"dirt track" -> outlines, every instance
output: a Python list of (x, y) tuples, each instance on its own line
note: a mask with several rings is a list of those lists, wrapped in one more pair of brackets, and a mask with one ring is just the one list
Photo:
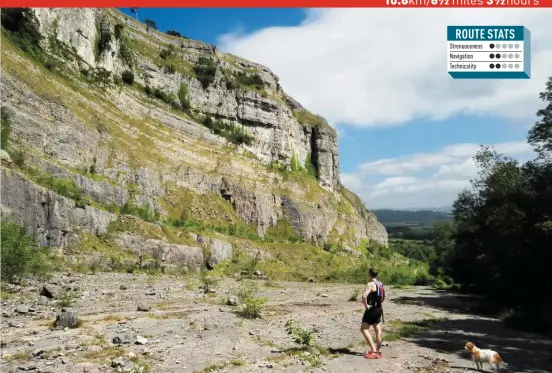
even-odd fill
[[(433, 320), (428, 328), (389, 343), (384, 349), (385, 359), (370, 362), (362, 357), (366, 349), (359, 331), (362, 305), (358, 302), (349, 302), (348, 297), (359, 286), (318, 284), (259, 282), (261, 295), (270, 299), (263, 319), (251, 320), (241, 318), (237, 313), (238, 308), (226, 305), (227, 298), (240, 283), (232, 280), (226, 280), (218, 285), (215, 294), (205, 296), (194, 281), (163, 277), (155, 280), (147, 275), (97, 274), (58, 277), (51, 282), (62, 286), (74, 288), (79, 297), (73, 307), (85, 322), (78, 329), (54, 330), (49, 327), (59, 309), (55, 301), (38, 295), (43, 284), (34, 284), (3, 302), (2, 335), (2, 372), (19, 372), (25, 370), (36, 372), (112, 372), (113, 358), (120, 354), (128, 372), (146, 362), (152, 373), (184, 373), (201, 372), (210, 367), (219, 372), (362, 372), (458, 372), (475, 371), (475, 366), (461, 348), (468, 339), (479, 346), (499, 351), (508, 365), (504, 372), (551, 372), (552, 341), (511, 330), (495, 320), (469, 314), (470, 303), (467, 298), (421, 288), (401, 289), (389, 288), (385, 308), (384, 338), (402, 322)], [(291, 318), (298, 324), (315, 330), (316, 341), (330, 352), (315, 358), (312, 354), (296, 351), (297, 347), (286, 333), (284, 323)], [(132, 342), (116, 349), (111, 341), (117, 336)], [(32, 308), (28, 313), (20, 314), (14, 310), (22, 304)], [(138, 336), (146, 337), (146, 345), (134, 344)], [(137, 311), (137, 305), (152, 307), (149, 311)], [(129, 352), (135, 364), (127, 364)], [(319, 365), (311, 366), (318, 359)]]

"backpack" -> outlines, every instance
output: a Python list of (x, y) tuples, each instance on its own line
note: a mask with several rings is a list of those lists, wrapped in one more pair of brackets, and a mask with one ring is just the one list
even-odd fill
[(376, 286), (377, 289), (375, 297), (375, 304), (381, 306), (385, 299), (385, 290), (382, 282), (378, 281), (379, 280), (374, 280), (374, 282)]

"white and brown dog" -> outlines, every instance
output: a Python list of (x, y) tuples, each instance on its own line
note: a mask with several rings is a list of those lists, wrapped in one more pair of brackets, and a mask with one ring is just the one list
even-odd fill
[(475, 363), (478, 370), (483, 370), (483, 363), (488, 363), (494, 370), (499, 371), (500, 365), (503, 361), (500, 355), (495, 351), (488, 349), (480, 349), (475, 346), (472, 342), (467, 342), (464, 347), (464, 349), (470, 351), (472, 358)]

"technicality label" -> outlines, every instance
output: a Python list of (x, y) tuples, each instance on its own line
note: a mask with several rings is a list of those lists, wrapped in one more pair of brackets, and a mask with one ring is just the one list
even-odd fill
[(531, 43), (529, 30), (523, 26), (447, 26), (447, 65), (448, 73), (455, 79), (529, 79), (531, 63), (530, 49)]

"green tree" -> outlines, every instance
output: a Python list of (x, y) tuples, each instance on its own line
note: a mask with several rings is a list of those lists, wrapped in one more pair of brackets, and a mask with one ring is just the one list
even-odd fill
[(431, 241), (433, 249), (433, 256), (430, 262), (430, 273), (434, 275), (441, 276), (450, 271), (450, 266), (449, 259), (454, 249), (454, 227), (451, 221), (437, 222), (434, 225), (433, 239)]
[(552, 304), (552, 295), (542, 291), (542, 286), (548, 283), (552, 253), (552, 163), (549, 156), (552, 149), (551, 112), (551, 100), (552, 80), (548, 80), (545, 91), (540, 96), (547, 103), (546, 108), (538, 111), (537, 115), (542, 118), (529, 132), (528, 141), (539, 155), (538, 159), (522, 164), (491, 149), (485, 147), (476, 155), (475, 160), (479, 170), (477, 178), (472, 181), (472, 189), (463, 191), (454, 203), (453, 215), (454, 219), (453, 248), (444, 248), (447, 272), (466, 290), (484, 295), (498, 308), (512, 309), (514, 315), (527, 326), (532, 326), (541, 331), (552, 333), (552, 320), (549, 315)]
[(134, 76), (133, 72), (129, 70), (125, 70), (122, 74), (122, 81), (127, 84), (129, 85), (133, 85), (134, 81)]
[(191, 106), (189, 100), (189, 94), (188, 87), (186, 83), (181, 83), (178, 93), (178, 97), (180, 104), (181, 107), (185, 112), (190, 110)]
[(45, 275), (50, 270), (45, 250), (39, 249), (35, 243), (34, 239), (29, 235), (13, 221), (11, 219), (3, 217), (1, 221), (1, 271), (2, 281), (12, 283), (17, 282), (27, 275)]
[(157, 26), (156, 22), (148, 18), (146, 18), (145, 21), (145, 23), (147, 27), (147, 32), (151, 28), (155, 30), (157, 30)]
[(545, 91), (540, 93), (540, 98), (547, 103), (546, 107), (537, 112), (537, 116), (541, 118), (541, 120), (535, 124), (533, 128), (529, 131), (528, 142), (532, 145), (539, 154), (540, 157), (548, 157), (552, 152), (552, 77), (550, 77), (546, 85)]
[(182, 36), (178, 31), (170, 30), (169, 31), (165, 32), (169, 35), (177, 37), (182, 37)]
[(468, 290), (484, 293), (491, 292), (498, 297), (505, 296), (508, 290), (504, 288), (505, 275), (500, 269), (520, 254), (515, 248), (520, 238), (518, 230), (524, 223), (525, 215), (521, 205), (520, 194), (525, 186), (521, 169), (517, 161), (499, 154), (489, 148), (483, 148), (474, 158), (479, 169), (478, 176), (472, 183), (472, 190), (462, 192), (454, 204), (453, 214), (457, 231), (455, 236), (456, 242), (454, 264), (452, 270), (453, 277), (459, 281)]
[(138, 21), (138, 8), (130, 8), (131, 13), (135, 15), (135, 16)]
[(1, 23), (3, 28), (7, 31), (14, 42), (23, 50), (32, 54), (34, 54), (41, 50), (39, 42), (40, 43), (42, 37), (39, 31), (39, 25), (32, 9), (26, 8), (3, 8), (1, 12)]
[(216, 74), (217, 68), (216, 62), (210, 58), (204, 57), (199, 57), (197, 64), (193, 68), (197, 78), (201, 83), (203, 88), (206, 89), (214, 82)]
[(1, 145), (1, 149), (8, 151), (9, 149), (9, 139), (11, 132), (11, 121), (7, 110), (4, 106), (1, 109), (1, 123), (0, 121), (1, 127), (0, 139)]

